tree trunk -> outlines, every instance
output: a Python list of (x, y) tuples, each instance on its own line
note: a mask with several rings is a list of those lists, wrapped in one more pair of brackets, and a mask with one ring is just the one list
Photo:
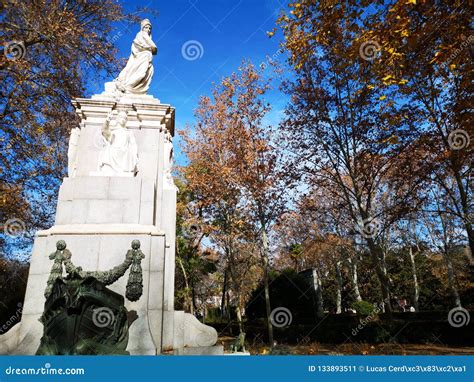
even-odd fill
[(184, 311), (189, 310), (190, 313), (194, 315), (194, 308), (192, 303), (191, 302), (191, 298), (189, 294), (190, 292), (188, 277), (183, 264), (181, 257), (177, 256), (178, 261), (180, 265), (180, 267), (182, 271), (185, 283), (185, 288), (186, 288), (184, 300)]
[(239, 334), (240, 334), (244, 332), (243, 328), (242, 315), (242, 299), (240, 295), (238, 297), (238, 302), (236, 312), (239, 329)]
[(317, 269), (313, 269), (313, 283), (315, 291), (316, 297), (316, 316), (321, 319), (324, 315), (324, 306), (323, 302), (322, 285), (318, 270)]
[(226, 316), (228, 323), (231, 323), (231, 313), (232, 315), (231, 308), (231, 304), (230, 297), (229, 288), (227, 288), (226, 293), (226, 308), (227, 306), (226, 312)]
[(343, 282), (341, 272), (341, 262), (337, 261), (335, 265), (336, 273), (337, 288), (336, 301), (336, 314), (341, 314), (342, 312), (342, 292)]
[(192, 304), (193, 308), (192, 310), (193, 314), (197, 311), (196, 296), (195, 291), (194, 284), (192, 284), (192, 290), (191, 288), (192, 294)]
[(470, 216), (471, 216), (469, 204), (469, 197), (462, 182), (462, 179), (459, 171), (457, 171), (454, 163), (452, 163), (452, 169), (454, 173), (454, 177), (459, 191), (461, 205), (463, 213), (463, 220), (466, 231), (468, 238), (468, 243), (471, 250), (471, 254), (474, 254), (474, 233)]
[(226, 299), (227, 285), (227, 269), (225, 269), (224, 274), (223, 288), (222, 292), (221, 307), (221, 318), (224, 318), (225, 316)]
[(357, 301), (362, 301), (362, 299), (359, 288), (358, 283), (358, 269), (357, 260), (349, 259), (350, 269), (351, 269), (352, 283), (354, 293), (356, 302)]
[(383, 252), (379, 245), (375, 244), (376, 243), (370, 237), (367, 241), (372, 262), (377, 276), (380, 283), (383, 301), (384, 312), (388, 314), (389, 320), (392, 316), (392, 312), (393, 312), (391, 304), (390, 283), (386, 270), (386, 268), (381, 265), (381, 259), (383, 255)]
[(443, 252), (443, 256), (445, 260), (447, 266), (448, 272), (448, 277), (449, 287), (450, 287), (453, 298), (453, 302), (456, 307), (462, 307), (460, 298), (456, 284), (456, 281), (454, 268), (450, 257), (448, 253), (446, 248)]
[(415, 309), (415, 311), (419, 311), (419, 307), (418, 303), (419, 297), (419, 286), (417, 278), (415, 259), (412, 246), (410, 246), (409, 252), (409, 256), (410, 260), (412, 273), (413, 283), (414, 288), (413, 291), (413, 306)]
[(265, 300), (266, 312), (267, 324), (269, 343), (272, 349), (274, 345), (273, 332), (273, 328), (270, 317), (271, 317), (271, 307), (269, 287), (269, 270), (268, 247), (268, 239), (266, 231), (262, 224), (262, 243), (264, 270), (264, 282)]

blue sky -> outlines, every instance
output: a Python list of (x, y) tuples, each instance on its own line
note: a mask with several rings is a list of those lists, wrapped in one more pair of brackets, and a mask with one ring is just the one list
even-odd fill
[[(176, 0), (170, 1), (144, 0), (123, 2), (127, 11), (134, 11), (139, 7), (147, 6), (158, 11), (158, 17), (145, 14), (139, 15), (150, 19), (153, 26), (152, 37), (158, 48), (158, 55), (154, 57), (154, 75), (149, 92), (163, 103), (170, 104), (176, 108), (176, 130), (185, 129), (186, 123), (193, 123), (193, 110), (196, 108), (199, 96), (209, 94), (213, 82), (217, 83), (223, 77), (235, 71), (244, 58), (251, 59), (254, 64), (259, 65), (267, 61), (267, 57), (278, 53), (280, 36), (269, 38), (266, 33), (275, 27), (275, 21), (286, 4), (283, 0)], [(131, 42), (139, 30), (139, 24), (127, 30), (121, 24), (111, 37), (119, 49), (119, 57), (129, 57)], [(269, 95), (268, 100), (274, 108), (267, 118), (269, 122), (277, 122), (287, 99), (275, 90)], [(199, 53), (197, 58), (193, 60), (186, 59), (182, 53), (183, 46), (187, 43), (194, 45)], [(183, 163), (184, 159), (179, 149), (179, 139), (175, 139), (176, 163)], [(97, 84), (89, 90), (94, 93), (102, 91), (103, 84)]]

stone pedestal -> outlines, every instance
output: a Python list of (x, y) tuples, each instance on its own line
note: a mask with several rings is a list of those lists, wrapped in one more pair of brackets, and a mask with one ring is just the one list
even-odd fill
[[(175, 235), (176, 213), (176, 188), (171, 177), (172, 141), (174, 134), (174, 108), (148, 95), (141, 96), (125, 95), (119, 98), (115, 94), (106, 92), (88, 99), (74, 99), (73, 103), (81, 120), (80, 126), (72, 130), (69, 151), (69, 176), (64, 179), (59, 191), (55, 225), (47, 230), (38, 232), (35, 238), (21, 323), (0, 338), (0, 353), (17, 354), (35, 354), (44, 329), (38, 320), (43, 311), (45, 299), (44, 292), (52, 263), (47, 256), (55, 250), (55, 243), (61, 239), (65, 241), (75, 264), (88, 271), (108, 270), (121, 263), (133, 239), (140, 240), (142, 250), (146, 257), (142, 262), (143, 272), (143, 294), (137, 302), (126, 301), (126, 308), (136, 316), (129, 330), (129, 341), (127, 349), (131, 354), (156, 354), (172, 351), (176, 354), (201, 353), (207, 354), (222, 353), (222, 348), (213, 346), (217, 340), (217, 332), (212, 328), (202, 324), (192, 315), (174, 310)], [(98, 170), (101, 130), (107, 116), (112, 110), (125, 111), (128, 117), (126, 128), (132, 130), (138, 147), (138, 174), (118, 174), (114, 176), (103, 176)], [(125, 276), (109, 288), (124, 295), (128, 271)]]

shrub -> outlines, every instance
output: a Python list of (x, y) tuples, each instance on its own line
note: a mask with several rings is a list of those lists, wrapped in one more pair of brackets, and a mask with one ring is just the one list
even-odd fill
[(356, 311), (358, 315), (363, 316), (368, 316), (373, 314), (375, 310), (375, 307), (370, 302), (362, 300), (363, 301), (357, 301), (352, 304), (352, 308)]

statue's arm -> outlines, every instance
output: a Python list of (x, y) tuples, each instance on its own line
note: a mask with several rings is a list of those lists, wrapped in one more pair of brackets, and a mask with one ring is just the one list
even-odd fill
[(102, 127), (102, 134), (105, 139), (110, 142), (111, 135), (110, 126), (111, 116), (110, 112), (107, 116), (105, 121)]
[[(157, 48), (155, 44), (151, 38), (147, 33), (143, 32), (139, 32), (139, 36), (134, 40), (134, 43), (142, 49), (151, 51), (153, 55), (157, 55)], [(139, 43), (141, 42), (145, 43), (143, 44)]]

